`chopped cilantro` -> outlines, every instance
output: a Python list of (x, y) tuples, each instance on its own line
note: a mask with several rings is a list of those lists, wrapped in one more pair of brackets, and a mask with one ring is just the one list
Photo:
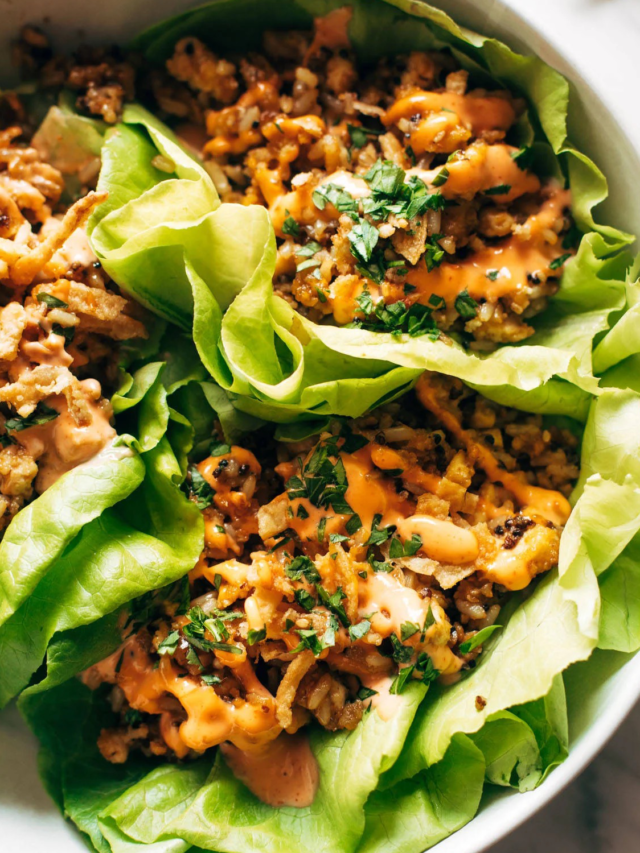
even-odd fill
[(32, 413), (25, 417), (16, 416), (7, 420), (5, 424), (5, 430), (19, 432), (34, 426), (42, 425), (51, 421), (60, 416), (58, 411), (40, 402)]
[(352, 536), (362, 527), (362, 523), (360, 518), (358, 514), (353, 514), (350, 519), (346, 522), (345, 527), (347, 533)]
[(357, 694), (357, 698), (363, 701), (372, 697), (375, 695), (378, 695), (378, 691), (364, 686), (358, 690)]
[(301, 555), (293, 559), (285, 569), (285, 573), (288, 578), (299, 581), (304, 580), (310, 583), (315, 583), (320, 581), (321, 579), (316, 567), (309, 557)]
[(297, 629), (297, 632), (300, 638), (300, 643), (293, 649), (293, 653), (298, 653), (306, 649), (311, 650), (316, 657), (328, 646), (323, 644), (320, 640), (315, 629)]
[(422, 651), (418, 656), (415, 667), (415, 673), (423, 683), (429, 683), (437, 679), (440, 674), (433, 664), (433, 662), (428, 654)]
[(203, 668), (202, 664), (194, 648), (190, 645), (187, 650), (186, 655), (186, 659), (188, 664), (192, 666), (197, 667), (201, 672)]
[(345, 535), (337, 533), (332, 533), (329, 538), (331, 543), (338, 543), (346, 541), (349, 541), (349, 537)]
[(339, 618), (342, 625), (346, 627), (350, 625), (350, 621), (341, 601), (347, 597), (340, 585), (335, 593), (330, 594), (318, 583), (316, 583), (316, 589), (322, 604)]
[(297, 247), (295, 252), (296, 256), (304, 258), (310, 258), (319, 252), (322, 248), (320, 244), (315, 241), (310, 241), (303, 246)]
[(364, 619), (358, 623), (349, 627), (348, 631), (350, 639), (354, 642), (363, 638), (364, 638), (371, 628), (371, 621)]
[(390, 526), (382, 528), (378, 526), (382, 518), (382, 514), (375, 514), (372, 520), (371, 532), (369, 538), (366, 543), (368, 545), (379, 545), (387, 541), (395, 530), (395, 526)]
[(209, 452), (211, 456), (217, 457), (226, 455), (230, 453), (231, 449), (230, 445), (224, 442), (214, 439), (209, 446)]
[(422, 545), (422, 538), (417, 534), (413, 534), (410, 540), (403, 544), (401, 540), (397, 538), (393, 538), (391, 541), (389, 551), (389, 557), (392, 559), (414, 556), (418, 551)]
[(403, 643), (408, 639), (416, 634), (420, 631), (420, 627), (418, 624), (408, 621), (401, 624), (401, 639)]
[(327, 521), (327, 517), (323, 516), (318, 524), (317, 529), (317, 536), (318, 542), (322, 543), (324, 541)]
[(201, 474), (196, 466), (191, 466), (190, 471), (191, 480), (190, 493), (195, 500), (196, 506), (200, 509), (204, 509), (212, 504), (213, 500), (214, 492), (211, 487)]
[(478, 303), (471, 297), (469, 295), (468, 291), (465, 289), (456, 297), (454, 305), (456, 310), (461, 317), (466, 320), (474, 318), (476, 315), (478, 307)]
[[(428, 305), (435, 310), (442, 309), (446, 307), (446, 303), (443, 297), (435, 294), (431, 294), (428, 301)], [(406, 291), (406, 285), (405, 288)]]
[(424, 626), (421, 632), (426, 633), (429, 628), (436, 622), (432, 607), (430, 606), (425, 618)]
[(426, 244), (425, 261), (428, 272), (430, 272), (435, 268), (440, 266), (444, 258), (445, 252), (437, 241), (443, 238), (443, 234), (436, 234), (429, 237)]
[(312, 200), (316, 207), (321, 210), (325, 209), (327, 203), (331, 204), (340, 212), (348, 215), (355, 219), (358, 217), (358, 204), (355, 198), (349, 193), (341, 187), (334, 184), (328, 183), (318, 186), (312, 195)]
[(325, 292), (318, 286), (316, 286), (316, 291), (318, 298), (321, 303), (326, 303), (327, 301), (327, 297)]
[(459, 647), (459, 652), (464, 655), (467, 654), (483, 644), (496, 631), (503, 627), (499, 625), (491, 625), (480, 630), (469, 639), (464, 641)]
[(389, 692), (392, 694), (397, 695), (401, 694), (405, 688), (407, 683), (412, 676), (415, 668), (412, 664), (401, 669), (393, 681), (389, 688)]
[(75, 331), (76, 331), (74, 326), (63, 326), (58, 323), (52, 323), (52, 333), (60, 336), (64, 337), (66, 343), (68, 344), (72, 342), (75, 336)]
[(301, 272), (307, 269), (320, 267), (321, 262), (314, 258), (310, 258), (296, 265), (296, 272)]
[(221, 679), (219, 676), (212, 674), (202, 674), (200, 677), (203, 682), (209, 686), (212, 686), (221, 683)]
[(49, 309), (58, 308), (65, 309), (69, 307), (67, 303), (51, 294), (44, 292), (37, 293), (37, 301), (46, 305)]
[(511, 190), (511, 185), (505, 184), (501, 184), (484, 190), (485, 194), (490, 196), (497, 195), (504, 195), (508, 194)]
[(303, 519), (307, 519), (309, 516), (309, 514), (305, 507), (301, 504), (299, 504), (297, 509), (296, 516), (299, 518)]
[(266, 638), (266, 627), (259, 629), (249, 629), (247, 639), (248, 645), (252, 646), (260, 642)]
[(499, 269), (490, 269), (492, 270), (487, 270), (486, 275), (486, 277), (492, 281), (496, 281), (498, 277), (499, 273)]
[(168, 634), (166, 638), (158, 645), (157, 651), (159, 655), (171, 655), (175, 654), (180, 638), (179, 631), (175, 630)]
[(219, 592), (222, 582), (222, 575), (218, 573), (217, 572), (214, 576), (214, 586), (217, 592), (218, 590)]
[(443, 167), (434, 178), (432, 182), (432, 186), (439, 187), (445, 184), (448, 179), (450, 174), (448, 169), (445, 167)]
[(309, 613), (316, 606), (316, 600), (310, 593), (303, 589), (296, 589), (294, 593), (296, 602), (305, 610)]
[(300, 235), (300, 227), (296, 221), (291, 215), (288, 210), (285, 210), (286, 216), (285, 220), (282, 227), (282, 232), (287, 235), (297, 237)]
[(400, 189), (404, 184), (405, 173), (403, 169), (395, 165), (392, 161), (388, 161), (377, 160), (371, 168), (364, 176), (365, 181), (368, 183), (373, 193), (378, 193), (393, 197), (397, 194)]
[(531, 166), (533, 162), (533, 149), (528, 146), (524, 146), (519, 149), (510, 155), (521, 171), (527, 171)]
[(378, 243), (379, 235), (378, 229), (365, 219), (361, 219), (351, 230), (347, 236), (351, 245), (351, 252), (361, 266), (365, 267), (372, 258), (375, 247)]
[(407, 663), (412, 657), (414, 653), (414, 649), (412, 647), (404, 645), (395, 633), (392, 633), (389, 638), (393, 648), (392, 658), (398, 663)]
[(562, 267), (567, 260), (572, 257), (571, 253), (566, 253), (555, 259), (548, 265), (551, 270), (556, 270)]

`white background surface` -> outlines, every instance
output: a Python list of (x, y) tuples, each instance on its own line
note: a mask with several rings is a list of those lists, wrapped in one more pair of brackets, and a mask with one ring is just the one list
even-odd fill
[[(590, 768), (548, 807), (492, 849), (490, 853), (639, 853), (640, 844), (640, 707)], [(640, 97), (637, 90), (640, 77), (640, 0), (506, 0), (507, 4), (537, 27), (559, 52), (585, 76), (616, 117), (632, 141), (640, 151)], [(3, 716), (0, 733), (0, 853), (70, 853), (84, 849), (70, 830), (65, 826), (42, 789), (36, 774), (34, 744), (13, 710)], [(20, 9), (28, 20), (31, 0), (0, 0), (0, 13), (9, 6)], [(133, 0), (151, 19), (157, 0)], [(489, 20), (498, 14), (490, 0), (476, 0), (477, 6), (488, 14)], [(630, 167), (628, 181), (640, 183), (640, 176)], [(60, 0), (49, 0), (52, 15)], [(456, 851), (456, 840), (448, 849)]]

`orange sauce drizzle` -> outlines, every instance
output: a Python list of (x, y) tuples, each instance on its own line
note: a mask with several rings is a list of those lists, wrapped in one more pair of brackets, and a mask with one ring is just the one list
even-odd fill
[(487, 447), (474, 440), (461, 425), (455, 415), (439, 404), (434, 390), (424, 374), (417, 383), (416, 392), (422, 404), (436, 416), (446, 429), (465, 445), (472, 459), (478, 462), (492, 482), (500, 482), (508, 491), (512, 493), (523, 509), (530, 507), (536, 512), (553, 523), (560, 526), (566, 524), (572, 509), (568, 501), (560, 492), (531, 485), (523, 481), (515, 474), (501, 469), (496, 458)]

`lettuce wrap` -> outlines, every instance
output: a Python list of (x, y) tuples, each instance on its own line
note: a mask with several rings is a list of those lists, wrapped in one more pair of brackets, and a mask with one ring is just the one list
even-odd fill
[[(592, 340), (608, 328), (610, 314), (624, 309), (627, 254), (614, 255), (633, 238), (593, 219), (593, 210), (607, 195), (606, 181), (595, 165), (568, 142), (566, 126), (570, 101), (567, 81), (536, 58), (518, 56), (501, 43), (459, 29), (452, 19), (425, 3), (376, 2), (355, 2), (350, 37), (358, 55), (365, 61), (408, 50), (449, 47), (459, 61), (482, 81), (493, 80), (525, 96), (531, 109), (518, 125), (519, 142), (534, 145), (547, 172), (570, 180), (575, 221), (583, 235), (576, 258), (567, 263), (560, 290), (546, 312), (534, 322), (536, 333), (523, 345), (501, 347), (490, 355), (475, 354), (459, 344), (311, 323), (271, 293), (276, 247), (267, 211), (257, 206), (221, 204), (207, 170), (183, 150), (171, 132), (138, 105), (125, 107), (122, 123), (106, 135), (99, 188), (109, 191), (109, 201), (98, 209), (89, 227), (92, 243), (106, 269), (126, 291), (165, 318), (191, 331), (204, 365), (238, 408), (252, 415), (286, 423), (302, 415), (358, 415), (380, 401), (404, 392), (425, 368), (458, 376), (498, 400), (504, 387), (521, 390), (517, 405), (536, 411), (549, 396), (556, 399), (556, 413), (586, 413), (588, 397), (598, 386), (591, 373)], [(251, 49), (265, 27), (311, 27), (313, 14), (323, 14), (345, 3), (286, 2), (257, 4), (246, 0), (226, 0), (193, 11), (154, 27), (134, 42), (153, 64), (165, 61), (179, 38), (196, 33), (214, 47)], [(159, 171), (151, 163), (157, 153), (176, 165), (174, 175)]]
[[(584, 234), (576, 257), (567, 266), (560, 290), (526, 345), (504, 347), (487, 357), (437, 342), (312, 324), (271, 293), (276, 244), (266, 210), (220, 203), (206, 170), (183, 150), (170, 131), (139, 106), (126, 107), (122, 123), (106, 135), (100, 185), (111, 193), (90, 224), (93, 245), (110, 275), (141, 303), (194, 338), (197, 359), (186, 336), (170, 344), (167, 368), (151, 360), (125, 381), (113, 407), (140, 423), (126, 444), (140, 476), (130, 491), (70, 527), (54, 564), (29, 556), (8, 580), (0, 638), (19, 665), (0, 680), (6, 698), (24, 688), (46, 651), (46, 674), (22, 694), (19, 707), (42, 743), (41, 768), (46, 787), (62, 811), (100, 853), (211, 851), (226, 853), (318, 851), (322, 853), (420, 853), (471, 821), (491, 785), (531, 791), (567, 756), (570, 744), (565, 679), (573, 664), (589, 668), (594, 649), (634, 652), (640, 648), (640, 394), (633, 375), (640, 347), (628, 344), (635, 322), (637, 264), (627, 276), (629, 236), (594, 221), (591, 210), (606, 196), (606, 182), (597, 168), (566, 141), (568, 84), (537, 59), (520, 57), (501, 44), (458, 28), (445, 14), (419, 1), (356, 2), (350, 37), (364, 58), (447, 44), (474, 74), (489, 75), (527, 95), (532, 110), (522, 139), (544, 145), (570, 177), (576, 222)], [(329, 415), (354, 416), (407, 390), (425, 368), (461, 377), (494, 401), (549, 416), (570, 415), (582, 437), (582, 473), (572, 498), (574, 510), (562, 537), (558, 568), (512, 599), (501, 615), (503, 629), (488, 640), (478, 666), (452, 686), (414, 684), (402, 697), (402, 710), (388, 722), (372, 710), (353, 733), (312, 730), (311, 744), (322, 774), (315, 804), (303, 810), (265, 806), (235, 779), (219, 753), (175, 766), (142, 757), (116, 767), (102, 760), (95, 739), (113, 717), (101, 691), (93, 692), (72, 677), (114, 650), (120, 642), (119, 625), (131, 599), (176, 580), (195, 563), (201, 545), (201, 522), (177, 489), (190, 454), (204, 441), (216, 416), (233, 440), (266, 420), (278, 423), (280, 438), (313, 434)], [(312, 17), (344, 2), (223, 0), (154, 27), (136, 41), (150, 61), (162, 62), (180, 36), (195, 33), (215, 46), (222, 32), (226, 48), (239, 41), (245, 50), (264, 28), (309, 27)], [(176, 165), (172, 176), (151, 166), (158, 152)], [(34, 624), (44, 624), (46, 638), (33, 639)], [(600, 389), (592, 369), (605, 375)]]

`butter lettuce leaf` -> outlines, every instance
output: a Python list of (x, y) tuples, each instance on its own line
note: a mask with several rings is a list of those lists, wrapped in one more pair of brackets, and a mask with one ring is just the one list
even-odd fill
[[(255, 417), (285, 423), (301, 418), (336, 414), (354, 416), (405, 391), (425, 368), (460, 377), (494, 397), (514, 388), (517, 405), (538, 412), (545, 397), (553, 396), (558, 414), (586, 416), (589, 395), (598, 389), (591, 372), (592, 341), (609, 327), (609, 317), (621, 311), (625, 303), (624, 262), (610, 256), (630, 242), (630, 236), (594, 221), (593, 210), (607, 195), (606, 181), (596, 166), (572, 146), (566, 135), (570, 99), (567, 81), (537, 58), (519, 56), (501, 43), (459, 28), (447, 15), (425, 3), (402, 0), (354, 0), (350, 34), (355, 49), (366, 62), (401, 51), (447, 47), (478, 76), (513, 88), (529, 101), (528, 141), (540, 149), (554, 174), (569, 173), (575, 218), (584, 235), (577, 256), (566, 264), (560, 290), (545, 313), (535, 322), (535, 335), (521, 346), (503, 346), (491, 354), (474, 353), (458, 344), (314, 324), (297, 314), (271, 291), (276, 246), (266, 209), (221, 203), (206, 170), (181, 148), (173, 134), (140, 106), (127, 106), (121, 124), (108, 135), (99, 187), (108, 190), (111, 197), (90, 223), (91, 240), (107, 270), (124, 289), (165, 317), (191, 330), (203, 364), (234, 406)], [(155, 26), (135, 42), (152, 63), (166, 61), (179, 37), (195, 33), (215, 48), (258, 47), (262, 28), (311, 26), (313, 14), (326, 13), (344, 2), (226, 0), (194, 10)], [(175, 174), (160, 173), (152, 164), (157, 153), (175, 164)]]

